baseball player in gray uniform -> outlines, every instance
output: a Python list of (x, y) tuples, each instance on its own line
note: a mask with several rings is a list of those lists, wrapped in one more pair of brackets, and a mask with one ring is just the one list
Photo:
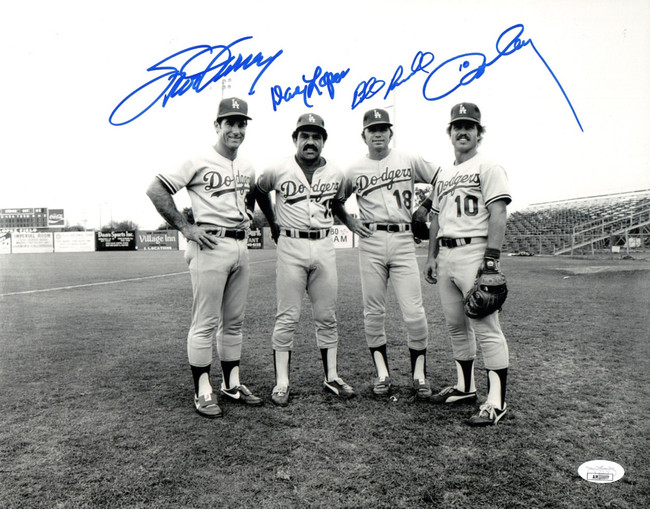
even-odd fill
[[(362, 138), (368, 148), (368, 154), (351, 165), (346, 174), (346, 198), (355, 193), (361, 219), (351, 216), (344, 210), (334, 210), (351, 231), (360, 236), (359, 259), (364, 309), (364, 330), (376, 373), (373, 383), (373, 394), (380, 396), (389, 394), (391, 387), (385, 327), (387, 288), (390, 279), (408, 330), (407, 343), (410, 352), (413, 386), (418, 399), (427, 399), (432, 393), (426, 374), (426, 351), (428, 343), (428, 325), (422, 301), (421, 286), (411, 225), (415, 200), (415, 183), (433, 184), (440, 168), (418, 156), (389, 148), (393, 132), (388, 113), (382, 109), (373, 109), (364, 113)], [(429, 211), (421, 207), (415, 216), (424, 219)]]
[[(276, 380), (271, 399), (278, 406), (287, 406), (290, 394), (290, 365), (294, 332), (300, 316), (302, 301), (306, 290), (311, 301), (317, 344), (320, 349), (325, 373), (324, 389), (341, 398), (355, 397), (354, 389), (339, 377), (337, 365), (338, 334), (336, 312), (338, 280), (333, 241), (329, 234), (333, 224), (332, 202), (341, 198), (343, 178), (342, 171), (320, 155), (328, 136), (323, 119), (316, 114), (308, 113), (300, 116), (292, 136), (296, 149), (295, 156), (284, 159), (266, 169), (258, 179), (256, 189), (257, 200), (270, 224), (277, 242), (277, 313), (272, 339)], [(275, 212), (269, 195), (275, 191)]]
[[(215, 337), (222, 370), (221, 397), (256, 407), (263, 402), (240, 382), (239, 370), (242, 347), (242, 327), (249, 281), (249, 261), (247, 247), (247, 237), (255, 203), (253, 192), (255, 173), (253, 166), (237, 154), (245, 136), (249, 116), (247, 102), (235, 97), (221, 100), (214, 124), (218, 142), (203, 153), (186, 161), (175, 170), (157, 175), (146, 192), (158, 211), (167, 222), (179, 230), (188, 240), (185, 259), (189, 267), (193, 292), (192, 320), (187, 339), (187, 351), (194, 382), (194, 401), (196, 412), (205, 417), (221, 417), (222, 413), (210, 381), (210, 375)], [(185, 187), (190, 197), (195, 223), (191, 225), (175, 206), (173, 195)]]
[(444, 404), (477, 402), (477, 393), (474, 375), (474, 361), (478, 342), (481, 348), (487, 374), (488, 390), (487, 399), (478, 412), (469, 419), (468, 424), (475, 426), (495, 424), (503, 417), (507, 409), (505, 398), (509, 356), (508, 345), (501, 329), (497, 311), (481, 319), (468, 318), (464, 312), (463, 297), (471, 289), (479, 271), (489, 263), (497, 266), (505, 234), (507, 212), (506, 208), (511, 199), (507, 177), (504, 168), (477, 151), (484, 132), (478, 107), (470, 102), (454, 105), (451, 111), (451, 120), (447, 130), (455, 152), (455, 162), (441, 171), (432, 193), (432, 215), (428, 256), (424, 269), (425, 281), (438, 285), (442, 307), (451, 338), (452, 349), (457, 369), (457, 385), (446, 388), (431, 397), (431, 402)]

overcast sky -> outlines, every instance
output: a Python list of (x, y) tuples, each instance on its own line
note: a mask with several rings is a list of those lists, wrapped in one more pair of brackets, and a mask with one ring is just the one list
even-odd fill
[[(247, 99), (252, 119), (241, 152), (260, 168), (295, 151), (290, 136), (299, 115), (310, 110), (323, 116), (330, 135), (323, 155), (343, 166), (366, 151), (360, 136), (363, 112), (376, 107), (387, 108), (395, 121), (396, 147), (418, 153), (443, 166), (453, 161), (453, 151), (445, 131), (451, 107), (458, 102), (478, 103), (487, 131), (481, 150), (503, 164), (510, 178), (514, 211), (539, 202), (649, 189), (650, 4), (646, 0), (440, 1), (433, 0), (293, 1), (137, 1), (85, 2), (43, 1), (12, 2), (0, 20), (3, 63), (0, 103), (6, 133), (0, 156), (0, 208), (37, 207), (64, 208), (68, 223), (97, 227), (112, 219), (136, 221), (143, 229), (156, 227), (162, 222), (144, 192), (151, 179), (216, 140), (212, 124), (222, 93)], [(217, 54), (198, 56), (199, 49), (185, 51), (167, 62), (168, 71), (146, 70), (178, 52), (199, 46), (229, 46), (232, 57), (250, 58), (252, 66), (228, 72), (229, 88), (222, 90), (220, 67), (204, 74), (200, 89), (154, 102), (171, 82), (161, 77), (196, 57), (186, 69), (188, 75), (198, 74)], [(339, 82), (313, 89), (311, 97), (292, 93), (319, 69)], [(291, 92), (274, 106), (272, 88)], [(388, 89), (400, 65), (403, 71), (399, 86)], [(160, 79), (136, 93), (118, 108), (122, 100), (156, 77)], [(372, 85), (373, 98), (360, 94), (364, 84)], [(179, 207), (190, 204), (183, 190), (178, 197)], [(422, 56), (409, 80), (416, 55)]]

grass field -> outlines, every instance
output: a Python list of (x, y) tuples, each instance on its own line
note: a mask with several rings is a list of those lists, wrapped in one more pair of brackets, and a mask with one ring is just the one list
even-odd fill
[[(193, 411), (191, 375), (187, 364), (185, 342), (191, 304), (189, 275), (180, 252), (0, 255), (0, 463), (2, 508), (474, 508), (642, 508), (650, 500), (648, 410), (650, 264), (645, 260), (577, 260), (562, 258), (503, 258), (502, 266), (509, 279), (510, 294), (501, 319), (512, 352), (508, 391), (509, 413), (496, 427), (473, 429), (464, 424), (474, 408), (443, 408), (415, 401), (410, 391), (409, 364), (404, 325), (391, 297), (387, 326), (390, 361), (399, 401), (375, 400), (371, 395), (372, 363), (363, 337), (361, 299), (356, 250), (338, 250), (339, 290), (340, 373), (360, 394), (348, 403), (334, 400), (322, 391), (322, 368), (306, 302), (297, 335), (292, 365), (293, 398), (288, 407), (279, 409), (270, 403), (273, 375), (270, 339), (275, 313), (275, 251), (251, 251), (252, 268), (241, 379), (266, 401), (262, 408), (247, 408), (224, 402), (224, 419), (204, 420)], [(431, 336), (427, 368), (435, 390), (455, 381), (455, 370), (436, 288), (423, 283)], [(622, 480), (599, 485), (582, 480), (576, 471), (582, 463), (598, 458), (616, 462), (626, 470)], [(479, 359), (476, 379), (481, 396), (485, 397), (485, 374)]]

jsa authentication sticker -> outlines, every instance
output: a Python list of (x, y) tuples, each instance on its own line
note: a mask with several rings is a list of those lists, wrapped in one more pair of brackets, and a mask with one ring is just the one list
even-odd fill
[(614, 482), (622, 478), (624, 474), (624, 470), (622, 466), (614, 462), (605, 460), (594, 460), (583, 463), (578, 469), (578, 472), (581, 477), (589, 482), (600, 483), (607, 483)]

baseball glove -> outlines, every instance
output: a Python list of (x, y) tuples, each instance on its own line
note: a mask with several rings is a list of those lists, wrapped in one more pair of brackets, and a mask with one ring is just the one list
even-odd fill
[(413, 235), (416, 240), (429, 240), (429, 227), (426, 222), (420, 221), (413, 219), (411, 224), (412, 228)]
[(471, 318), (478, 319), (483, 318), (498, 310), (500, 310), (506, 299), (508, 291), (506, 279), (505, 275), (500, 272), (497, 260), (486, 259), (478, 274), (473, 287), (464, 297), (464, 310), (466, 315)]

